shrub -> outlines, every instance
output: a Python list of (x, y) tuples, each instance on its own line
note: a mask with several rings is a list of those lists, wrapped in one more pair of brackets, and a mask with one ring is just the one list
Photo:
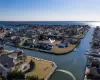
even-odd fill
[(29, 63), (30, 65), (30, 70), (34, 69), (35, 65), (35, 63), (32, 59)]
[(7, 80), (20, 79), (25, 79), (25, 74), (21, 71), (13, 70), (15, 71), (8, 72), (7, 76)]

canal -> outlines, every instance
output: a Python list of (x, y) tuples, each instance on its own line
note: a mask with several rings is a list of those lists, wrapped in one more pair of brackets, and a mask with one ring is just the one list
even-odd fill
[[(41, 52), (28, 50), (22, 49), (25, 53), (31, 56), (37, 57), (45, 59), (54, 61), (57, 65), (58, 66), (57, 70), (50, 79), (51, 80), (83, 80), (84, 70), (86, 63), (86, 56), (84, 54), (87, 50), (88, 49), (90, 48), (90, 44), (89, 44), (92, 38), (93, 29), (92, 27), (83, 39), (81, 39), (81, 42), (77, 48), (77, 51), (76, 52), (72, 52), (68, 54), (62, 55), (55, 55)], [(16, 49), (16, 48), (9, 46), (5, 46), (5, 49), (12, 50), (12, 49)]]

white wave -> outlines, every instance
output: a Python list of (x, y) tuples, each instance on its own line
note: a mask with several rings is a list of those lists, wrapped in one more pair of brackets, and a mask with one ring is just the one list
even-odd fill
[(59, 69), (55, 71), (57, 71), (62, 72), (69, 75), (74, 79), (72, 80), (76, 80), (75, 76), (70, 72), (62, 69)]

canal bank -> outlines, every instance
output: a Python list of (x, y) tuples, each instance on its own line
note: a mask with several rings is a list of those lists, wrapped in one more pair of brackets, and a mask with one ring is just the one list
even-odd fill
[[(86, 62), (86, 56), (83, 54), (87, 51), (86, 50), (90, 48), (89, 42), (90, 42), (92, 38), (93, 28), (91, 28), (84, 38), (81, 40), (81, 42), (77, 48), (77, 51), (75, 52), (71, 52), (70, 54), (62, 55), (59, 56), (50, 54), (46, 54), (42, 52), (34, 51), (23, 49), (22, 49), (26, 54), (29, 53), (28, 55), (41, 58), (54, 61), (57, 65), (58, 66), (57, 70), (59, 71), (56, 71), (52, 77), (51, 76), (50, 80), (73, 80), (72, 75), (71, 75), (72, 73), (74, 77), (75, 75), (76, 80), (81, 80), (83, 79), (84, 69)], [(16, 49), (15, 47), (7, 46), (5, 46), (5, 49), (12, 50), (12, 49)]]

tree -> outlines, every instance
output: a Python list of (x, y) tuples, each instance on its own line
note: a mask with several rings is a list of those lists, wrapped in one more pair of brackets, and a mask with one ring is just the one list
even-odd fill
[(8, 72), (7, 76), (7, 80), (20, 79), (25, 79), (25, 75), (22, 71), (14, 70), (15, 71)]
[(23, 45), (24, 46), (28, 46), (28, 41), (26, 40)]
[(0, 76), (0, 80), (2, 80), (2, 76)]
[(40, 33), (39, 40), (43, 40), (43, 34), (41, 34)]
[(0, 78), (0, 80), (2, 80), (2, 78)]
[(29, 63), (30, 65), (30, 70), (34, 69), (35, 65), (35, 63), (32, 59)]

